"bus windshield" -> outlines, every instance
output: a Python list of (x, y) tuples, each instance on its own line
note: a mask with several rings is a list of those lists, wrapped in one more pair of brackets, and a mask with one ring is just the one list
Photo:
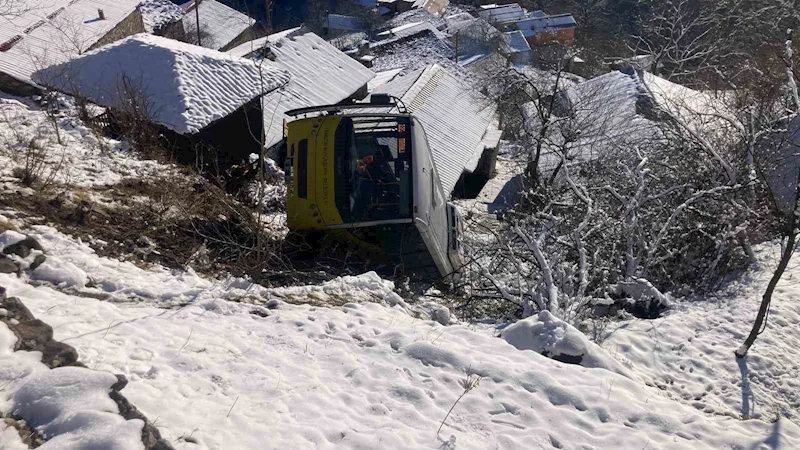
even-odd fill
[(353, 223), (405, 219), (410, 219), (412, 198), (411, 191), (411, 155), (410, 122), (406, 117), (344, 117), (337, 128), (335, 136), (335, 189), (337, 209), (345, 223)]

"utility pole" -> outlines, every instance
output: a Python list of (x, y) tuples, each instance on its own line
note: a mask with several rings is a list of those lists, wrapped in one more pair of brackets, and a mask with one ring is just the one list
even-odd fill
[(459, 37), (460, 31), (457, 31), (455, 37), (455, 63), (458, 64), (459, 48)]
[(202, 46), (201, 41), (201, 30), (200, 26), (199, 5), (201, 1), (202, 0), (195, 0), (196, 25), (197, 31), (197, 44), (198, 46)]
[(272, 5), (273, 1), (271, 0), (265, 0), (266, 14), (266, 30), (268, 34), (272, 32), (273, 28), (272, 19)]

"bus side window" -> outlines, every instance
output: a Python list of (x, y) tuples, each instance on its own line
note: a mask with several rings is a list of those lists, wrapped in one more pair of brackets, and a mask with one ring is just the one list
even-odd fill
[(308, 139), (303, 139), (298, 144), (298, 153), (297, 158), (298, 169), (296, 177), (297, 181), (297, 196), (301, 198), (307, 199), (308, 187)]

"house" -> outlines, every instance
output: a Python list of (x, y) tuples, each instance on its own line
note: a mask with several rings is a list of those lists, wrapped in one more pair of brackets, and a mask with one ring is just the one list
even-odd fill
[(326, 37), (334, 37), (353, 32), (361, 32), (365, 30), (365, 25), (360, 19), (351, 16), (336, 14), (328, 14), (323, 25), (323, 35)]
[(515, 31), (507, 32), (503, 34), (505, 45), (505, 47), (501, 50), (514, 65), (529, 65), (532, 61), (532, 51), (530, 45), (521, 31), (517, 30)]
[(129, 112), (130, 104), (139, 104), (159, 131), (166, 147), (172, 150), (181, 163), (196, 165), (213, 174), (219, 174), (229, 166), (249, 158), (252, 153), (260, 154), (260, 138), (263, 121), (261, 97), (289, 82), (289, 74), (268, 61), (262, 64), (209, 49), (157, 36), (141, 33), (81, 55), (67, 62), (38, 71), (32, 75), (36, 82), (108, 108), (108, 121), (112, 126)]
[(449, 37), (449, 41), (456, 53), (456, 60), (461, 62), (469, 60), (478, 56), (486, 56), (500, 49), (503, 44), (502, 34), (495, 27), (485, 20), (479, 17), (474, 17), (467, 13), (459, 13), (445, 18), (446, 27), (445, 32)]
[(569, 46), (574, 42), (575, 36), (575, 30), (577, 23), (571, 14), (561, 14), (540, 17), (534, 16), (528, 17), (515, 23), (515, 28), (521, 31), (531, 46), (543, 45), (553, 43), (558, 43)]
[(502, 28), (514, 24), (519, 21), (527, 18), (526, 13), (520, 5), (516, 3), (500, 5), (495, 4), (483, 5), (478, 12), (478, 17), (494, 25)]
[[(216, 0), (193, 0), (181, 5), (184, 12), (183, 25), (190, 42), (197, 43), (207, 48), (225, 51), (247, 41), (252, 40), (255, 36), (254, 28), (255, 20), (249, 16), (234, 9)], [(198, 40), (198, 16), (199, 20), (199, 43)]]
[(449, 0), (416, 0), (413, 5), (413, 8), (419, 8), (423, 9), (436, 16), (441, 16), (449, 5)]
[(182, 8), (169, 0), (144, 0), (139, 6), (141, 13), (145, 30), (149, 33), (174, 39), (184, 41), (186, 40), (186, 36), (182, 21), (184, 13)]
[(283, 138), (284, 120), (292, 120), (284, 113), (289, 110), (304, 107), (339, 103), (356, 99), (363, 99), (367, 94), (367, 84), (376, 76), (373, 72), (331, 45), (319, 36), (303, 28), (299, 28), (243, 44), (231, 50), (231, 54), (248, 56), (258, 59), (266, 58), (274, 65), (290, 74), (290, 80), (282, 89), (265, 95), (263, 101), (265, 140), (266, 147), (270, 148), (280, 144)]
[(30, 77), (36, 70), (55, 64), (62, 63), (79, 54), (128, 36), (146, 31), (138, 7), (141, 0), (94, 0), (90, 1), (58, 0), (28, 5), (29, 0), (19, 0), (21, 4), (35, 7), (23, 8), (24, 12), (11, 18), (0, 16), (0, 90), (19, 95), (34, 95), (42, 90)]
[(423, 127), (445, 192), (460, 197), (474, 197), (486, 181), (493, 175), (501, 132), (497, 128), (495, 120), (495, 108), (468, 85), (439, 65), (431, 65), (395, 79), (377, 88), (373, 93), (385, 93), (400, 99), (407, 109), (419, 119)]

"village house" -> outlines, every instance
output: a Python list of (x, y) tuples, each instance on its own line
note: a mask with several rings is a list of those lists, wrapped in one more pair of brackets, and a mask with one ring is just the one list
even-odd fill
[(510, 27), (517, 22), (526, 18), (527, 17), (526, 13), (520, 5), (516, 3), (501, 5), (494, 4), (482, 5), (478, 13), (478, 17), (502, 29), (506, 27)]
[[(256, 35), (253, 27), (256, 22), (253, 18), (226, 5), (216, 0), (193, 0), (180, 5), (184, 12), (183, 25), (188, 41), (205, 47), (222, 51), (226, 51), (242, 43), (252, 40)], [(198, 36), (198, 17), (200, 26)]]
[(17, 95), (33, 95), (41, 92), (41, 87), (30, 78), (34, 72), (48, 66), (65, 62), (78, 55), (128, 36), (146, 31), (138, 6), (141, 0), (55, 0), (45, 3), (32, 4), (26, 0), (20, 0), (22, 13), (13, 17), (0, 17), (0, 90)]
[(524, 36), (531, 46), (544, 45), (552, 43), (559, 43), (568, 46), (573, 44), (575, 37), (575, 30), (577, 23), (571, 14), (547, 15), (540, 11), (535, 11), (530, 17), (516, 22), (515, 26)]
[(372, 94), (387, 94), (400, 99), (407, 109), (419, 119), (424, 129), (443, 188), (447, 195), (470, 198), (476, 196), (480, 189), (494, 174), (501, 132), (495, 119), (495, 107), (475, 93), (471, 87), (439, 65), (430, 65), (393, 80), (377, 88)]
[(358, 18), (346, 15), (336, 14), (328, 14), (325, 18), (323, 25), (323, 36), (330, 38), (338, 37), (350, 33), (363, 32), (366, 28), (363, 22)]
[(141, 2), (139, 7), (143, 20), (145, 31), (152, 34), (182, 41), (186, 41), (186, 35), (182, 21), (184, 12), (182, 8), (169, 0), (146, 0)]
[(571, 14), (550, 15), (540, 10), (529, 12), (516, 3), (500, 5), (494, 4), (480, 6), (477, 16), (492, 24), (502, 31), (521, 31), (531, 47), (556, 43), (569, 46), (574, 42), (577, 23)]
[(228, 167), (248, 159), (252, 153), (259, 154), (263, 120), (261, 96), (284, 86), (289, 79), (289, 74), (268, 61), (257, 65), (252, 60), (239, 58), (213, 50), (148, 34), (138, 34), (79, 56), (70, 61), (35, 72), (32, 77), (38, 83), (107, 108), (105, 120), (111, 129), (119, 128), (119, 118), (129, 117), (131, 105), (139, 105), (136, 113), (157, 126), (164, 147), (173, 151), (179, 162), (193, 165), (214, 175), (221, 173)]
[(520, 30), (508, 32), (503, 34), (505, 46), (501, 51), (508, 59), (512, 64), (520, 66), (529, 65), (532, 61), (532, 50), (529, 43), (525, 38), (524, 34)]
[(267, 59), (271, 64), (290, 74), (291, 79), (281, 90), (266, 94), (263, 99), (265, 146), (274, 149), (281, 144), (283, 137), (284, 121), (291, 119), (284, 112), (298, 108), (318, 105), (335, 104), (363, 99), (367, 94), (367, 84), (376, 76), (373, 72), (336, 48), (317, 35), (303, 28), (295, 28), (245, 43), (229, 51), (234, 57), (247, 57), (259, 60)]

